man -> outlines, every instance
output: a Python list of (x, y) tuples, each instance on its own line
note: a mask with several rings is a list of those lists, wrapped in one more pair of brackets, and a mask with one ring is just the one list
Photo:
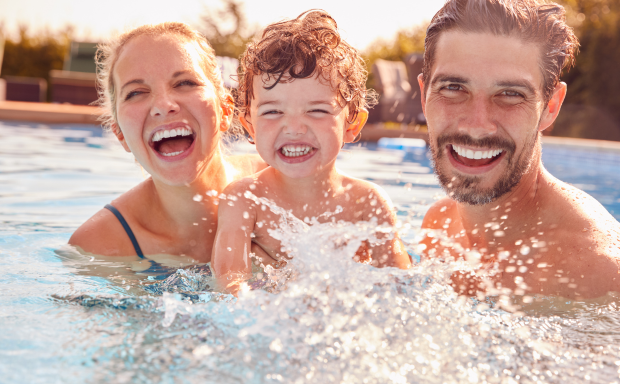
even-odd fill
[(562, 6), (537, 0), (450, 0), (434, 17), (427, 31), (423, 72), (419, 77), (423, 109), (427, 120), (435, 171), (448, 197), (438, 201), (429, 209), (422, 226), (429, 233), (421, 246), (426, 257), (462, 257), (479, 265), (481, 270), (496, 269), (489, 281), (461, 273), (453, 275), (453, 284), (459, 293), (474, 294), (489, 287), (504, 289), (520, 295), (542, 294), (574, 298), (592, 298), (602, 296), (611, 291), (620, 292), (620, 224), (595, 200), (585, 193), (555, 178), (545, 170), (541, 162), (541, 132), (553, 125), (566, 94), (566, 84), (559, 82), (560, 71), (572, 63), (578, 42), (566, 23)]

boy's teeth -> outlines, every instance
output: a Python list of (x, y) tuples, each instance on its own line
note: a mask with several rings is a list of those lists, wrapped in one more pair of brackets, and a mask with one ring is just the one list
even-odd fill
[(470, 149), (466, 149), (459, 146), (453, 144), (452, 147), (457, 154), (463, 157), (471, 159), (485, 159), (494, 157), (500, 154), (503, 150), (500, 149), (484, 151), (474, 151)]
[(302, 156), (308, 153), (312, 150), (312, 146), (302, 145), (286, 145), (281, 148), (281, 152), (284, 156), (289, 157), (295, 157)]
[(153, 142), (157, 142), (163, 139), (163, 138), (167, 138), (179, 136), (187, 136), (192, 135), (192, 133), (191, 129), (187, 128), (180, 128), (168, 130), (162, 130), (157, 132), (153, 137)]

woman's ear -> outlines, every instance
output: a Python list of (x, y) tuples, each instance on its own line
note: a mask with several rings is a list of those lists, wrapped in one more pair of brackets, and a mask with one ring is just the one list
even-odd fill
[(253, 139), (255, 139), (255, 131), (252, 124), (251, 124), (250, 120), (247, 119), (245, 114), (240, 114), (239, 116), (239, 120), (241, 124), (252, 138)]
[(364, 108), (359, 108), (356, 119), (352, 123), (347, 123), (347, 127), (345, 131), (343, 139), (345, 143), (349, 143), (353, 142), (360, 132), (366, 123), (368, 119), (368, 110)]
[(131, 151), (128, 146), (124, 137), (124, 135), (121, 130), (117, 123), (113, 123), (111, 126), (111, 129), (123, 147), (126, 151), (127, 152), (131, 152)]
[(221, 107), (222, 111), (221, 121), (220, 126), (220, 131), (224, 132), (230, 127), (234, 114), (234, 100), (231, 95), (227, 95), (226, 102), (223, 102)]

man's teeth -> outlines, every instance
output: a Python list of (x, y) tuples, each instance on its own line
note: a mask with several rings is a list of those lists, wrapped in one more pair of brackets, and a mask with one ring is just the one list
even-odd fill
[(287, 157), (296, 157), (305, 155), (311, 151), (312, 147), (311, 146), (303, 145), (286, 145), (281, 148), (281, 150), (282, 154)]
[(186, 128), (179, 128), (167, 130), (162, 130), (155, 133), (152, 140), (153, 142), (157, 142), (163, 139), (163, 138), (167, 138), (179, 136), (188, 136), (192, 135), (192, 131), (188, 127)]
[(500, 154), (503, 150), (499, 149), (495, 150), (479, 151), (474, 151), (470, 149), (466, 149), (453, 144), (452, 147), (457, 154), (463, 157), (470, 159), (485, 159), (494, 157)]

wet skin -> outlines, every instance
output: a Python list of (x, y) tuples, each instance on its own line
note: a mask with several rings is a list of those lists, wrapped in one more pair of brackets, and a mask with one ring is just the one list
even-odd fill
[[(315, 77), (280, 83), (270, 90), (264, 88), (263, 79), (254, 77), (254, 96), (249, 113), (242, 122), (255, 141), (259, 154), (271, 166), (251, 177), (243, 179), (228, 186), (224, 192), (237, 198), (232, 204), (222, 204), (219, 213), (219, 225), (214, 252), (213, 268), (217, 276), (235, 292), (235, 285), (251, 272), (249, 254), (251, 243), (260, 245), (260, 255), (268, 263), (286, 259), (287, 255), (282, 255), (280, 242), (269, 235), (268, 230), (279, 227), (280, 216), (244, 197), (246, 190), (260, 198), (267, 198), (300, 219), (317, 218), (319, 222), (336, 221), (355, 222), (376, 219), (378, 224), (395, 224), (395, 218), (387, 196), (376, 185), (341, 174), (335, 167), (335, 161), (343, 142), (351, 142), (362, 128), (367, 118), (367, 111), (361, 111), (354, 122), (348, 123), (348, 107), (342, 107), (332, 86)], [(409, 258), (398, 239), (391, 239), (369, 249), (366, 245), (358, 251), (357, 258), (377, 266), (394, 266), (405, 268), (409, 265)], [(286, 155), (286, 148), (300, 148), (295, 156)], [(327, 217), (323, 215), (326, 211), (333, 212), (341, 205), (343, 211)], [(230, 282), (223, 279), (230, 275), (234, 277)]]
[[(264, 168), (264, 163), (255, 157), (223, 157), (219, 145), (221, 133), (228, 128), (232, 115), (232, 99), (225, 103), (218, 99), (213, 85), (202, 70), (196, 45), (171, 35), (151, 36), (142, 35), (131, 39), (121, 52), (113, 71), (116, 96), (117, 124), (113, 129), (124, 148), (131, 153), (151, 177), (111, 203), (123, 214), (136, 236), (145, 255), (165, 254), (189, 257), (200, 262), (210, 261), (213, 242), (217, 228), (217, 205), (204, 193), (213, 190), (219, 193), (232, 181)], [(127, 256), (136, 254), (130, 241), (117, 219), (104, 208), (86, 222), (74, 233), (69, 242), (84, 252), (108, 256)], [(156, 133), (172, 132), (187, 132), (157, 141)], [(195, 195), (201, 196), (203, 200), (195, 201)]]
[[(545, 104), (542, 92), (543, 77), (539, 65), (540, 47), (513, 37), (497, 36), (486, 33), (465, 33), (450, 31), (442, 34), (437, 45), (436, 57), (428, 86), (419, 77), (423, 107), (427, 120), (437, 173), (443, 176), (443, 186), (449, 196), (433, 204), (424, 218), (423, 228), (437, 232), (422, 241), (425, 257), (465, 256), (471, 249), (480, 252), (483, 269), (497, 268), (500, 272), (486, 282), (475, 276), (453, 275), (453, 282), (456, 290), (467, 295), (486, 290), (496, 294), (498, 289), (522, 295), (533, 294), (555, 295), (570, 298), (590, 298), (602, 296), (611, 291), (620, 292), (620, 225), (595, 199), (555, 178), (545, 170), (541, 162), (540, 133), (555, 121), (566, 92), (566, 85), (558, 84), (549, 103)], [(502, 153), (489, 159), (470, 159), (455, 152), (453, 144), (474, 152), (501, 149)], [(511, 174), (518, 176), (507, 192), (498, 197), (491, 194)], [(490, 197), (491, 202), (475, 204), (466, 196)], [(442, 237), (458, 245), (450, 245), (437, 239)], [(468, 258), (476, 264), (470, 252)]]

